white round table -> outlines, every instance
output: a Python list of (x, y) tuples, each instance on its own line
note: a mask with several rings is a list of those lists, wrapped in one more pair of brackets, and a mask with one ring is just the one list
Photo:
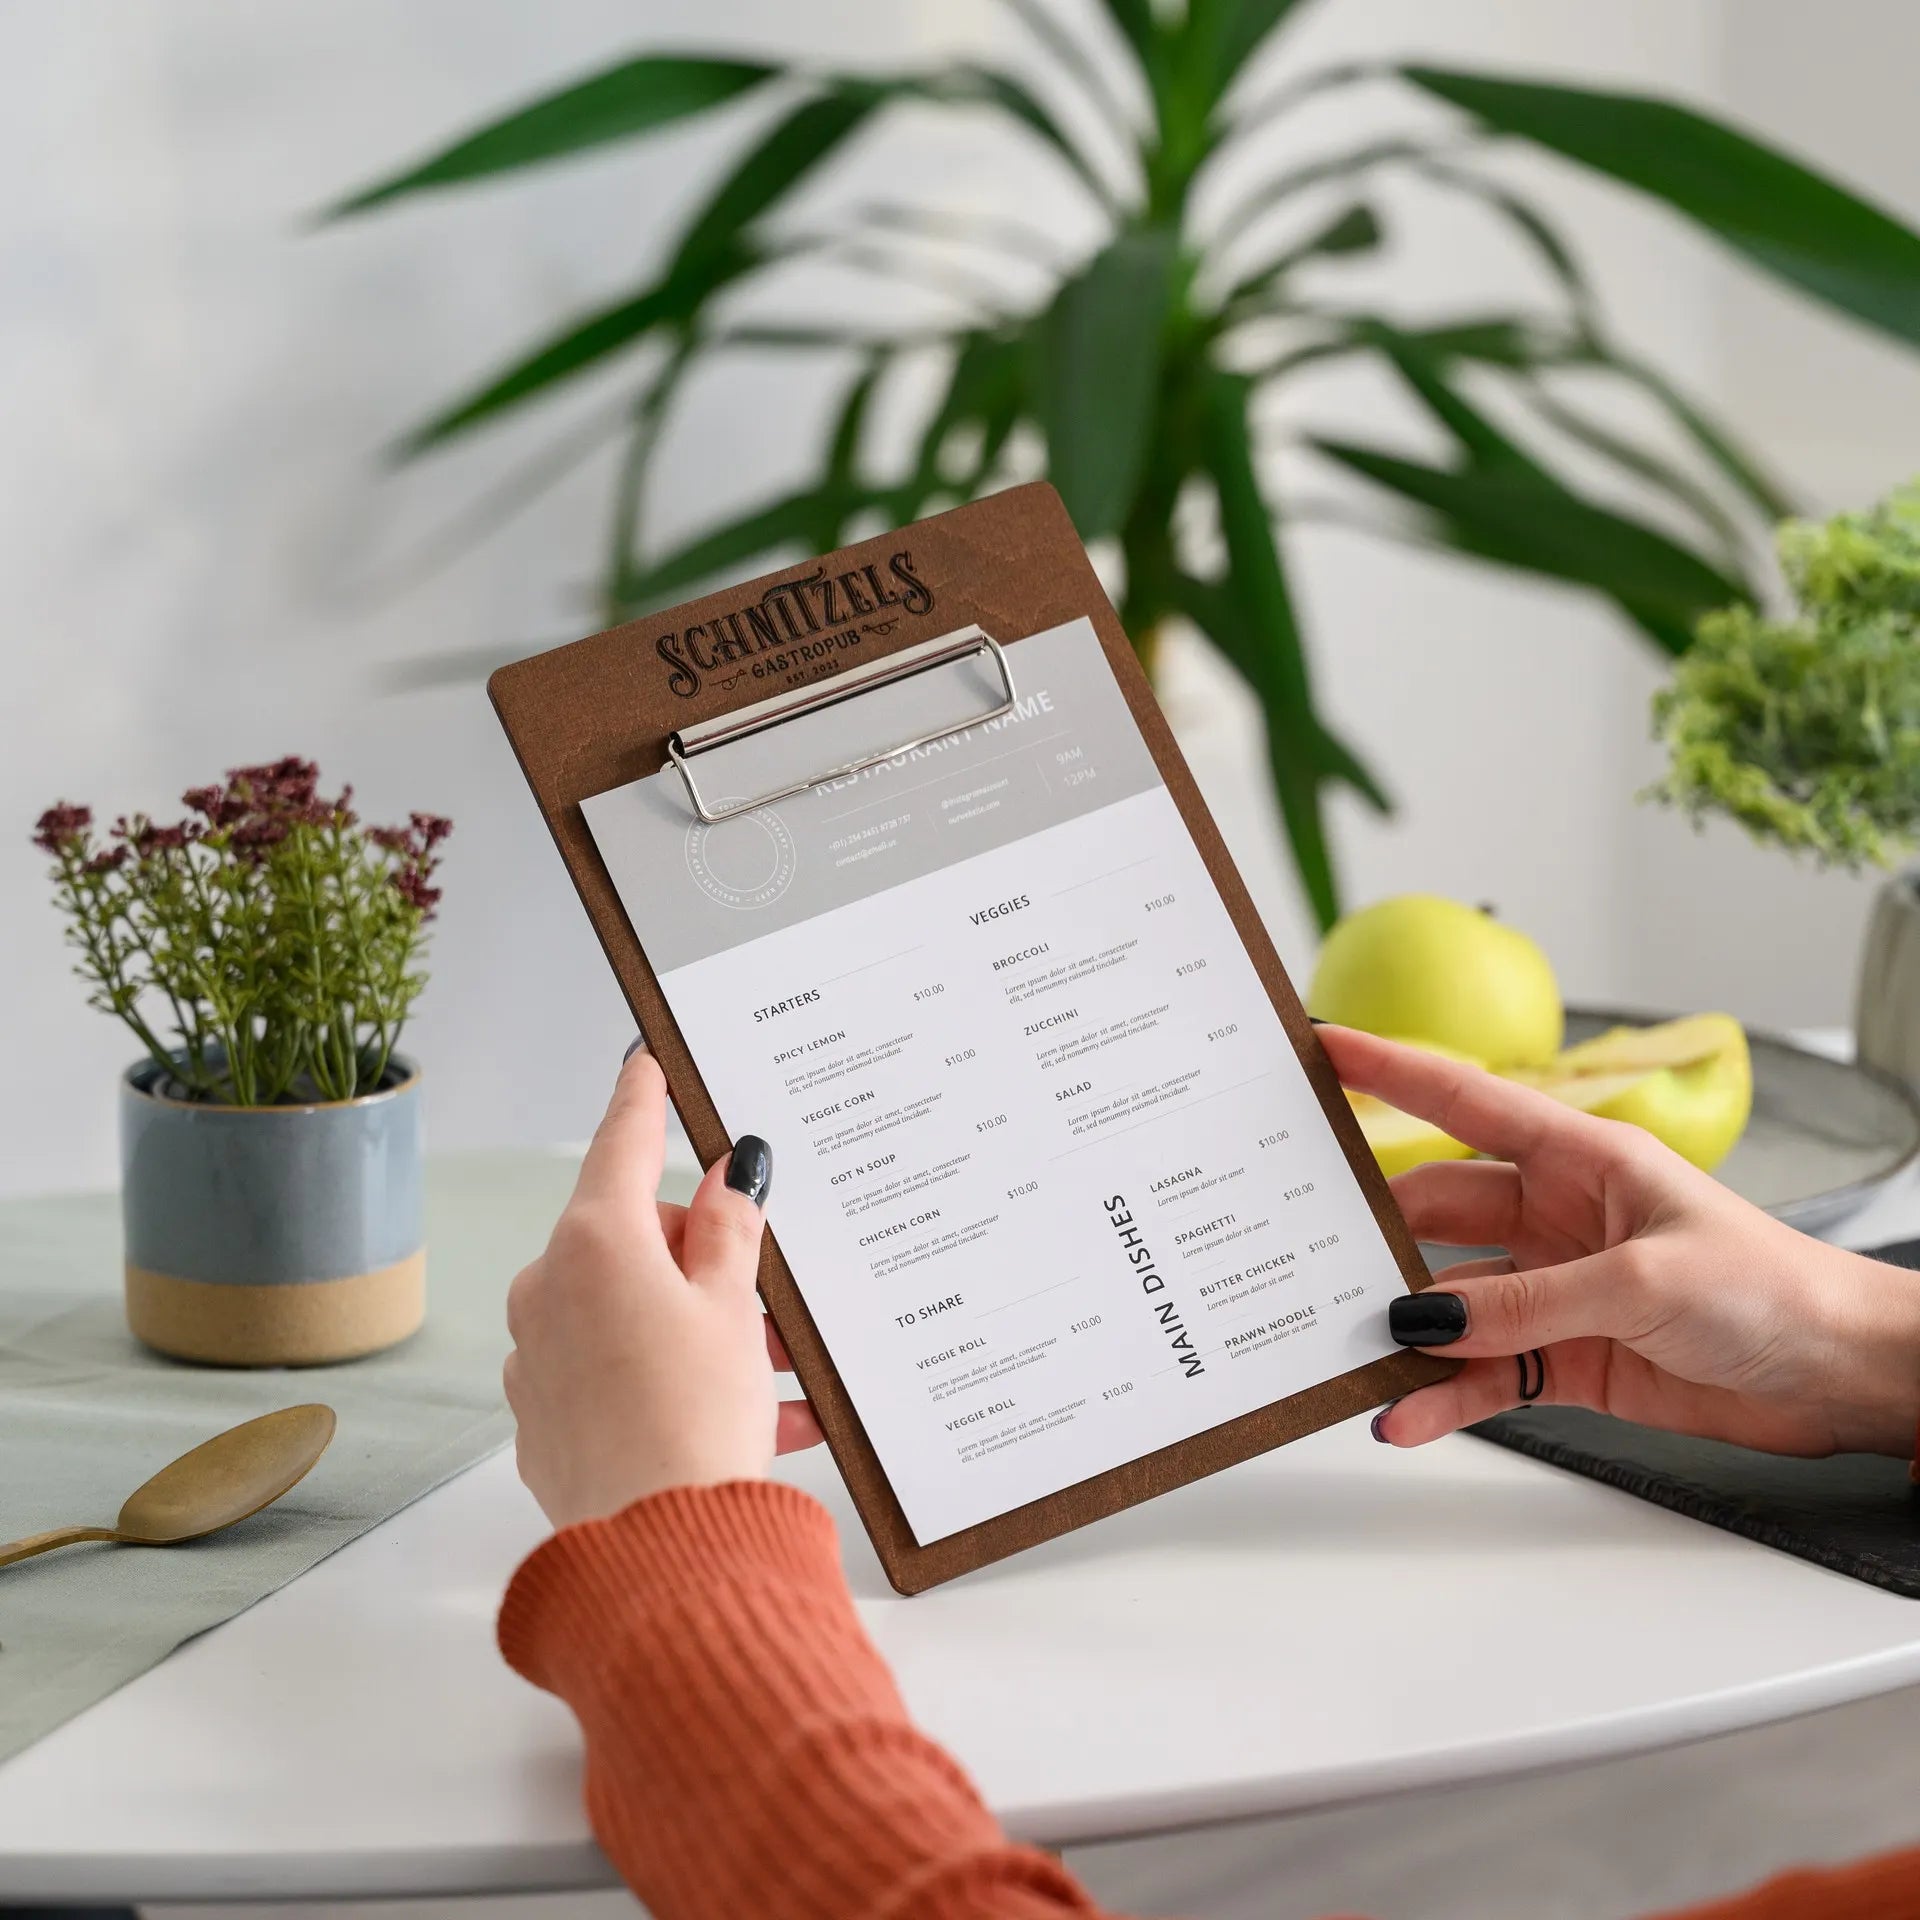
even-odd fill
[[(1413, 1454), (1377, 1447), (1357, 1420), (910, 1601), (888, 1590), (824, 1455), (803, 1459), (793, 1476), (835, 1508), (860, 1607), (922, 1725), (955, 1750), (1014, 1833), (1049, 1846), (1342, 1803), (1600, 1758), (1736, 1729), (1920, 1682), (1920, 1606), (1463, 1436)], [(493, 1613), (509, 1572), (545, 1529), (504, 1453), (472, 1469), (0, 1766), (0, 1901), (311, 1899), (557, 1890), (613, 1883), (581, 1812), (579, 1746), (569, 1713), (507, 1672), (492, 1646)], [(1920, 1190), (1904, 1187), (1847, 1227), (1858, 1245), (1920, 1230)]]

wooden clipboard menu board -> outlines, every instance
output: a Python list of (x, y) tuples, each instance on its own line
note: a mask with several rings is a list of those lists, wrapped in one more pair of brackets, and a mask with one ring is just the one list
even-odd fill
[[(499, 670), (492, 700), (703, 1164), (729, 1151), (733, 1125), (773, 1140), (776, 1175), (760, 1288), (890, 1581), (912, 1594), (1380, 1404), (1452, 1369), (1384, 1339), (1387, 1297), (1429, 1276), (1062, 505), (1050, 487), (1030, 484)], [(1230, 1415), (1082, 1475), (1103, 1433), (1159, 1432), (1226, 1406)], [(1306, 1123), (1255, 1142), (1233, 1117), (1283, 1080)], [(819, 1271), (825, 1244), (859, 1249), (857, 1286)], [(1247, 1408), (1247, 1391), (1291, 1366), (1309, 1383)], [(918, 1043), (909, 1001), (947, 991)], [(973, 1020), (1014, 1051), (963, 1046)], [(737, 1007), (743, 1047), (714, 1042)], [(1027, 838), (1020, 808), (1059, 824)], [(1055, 1214), (1072, 1191), (1071, 1233)]]

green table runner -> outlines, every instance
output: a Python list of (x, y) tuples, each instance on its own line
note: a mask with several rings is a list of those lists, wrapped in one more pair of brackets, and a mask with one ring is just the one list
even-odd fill
[(500, 1393), (505, 1291), (514, 1273), (539, 1250), (572, 1185), (577, 1162), (561, 1153), (473, 1154), (431, 1162), (427, 1179), (428, 1319), (419, 1335), (387, 1353), (344, 1365), (294, 1370), (222, 1371), (172, 1363), (141, 1348), (126, 1330), (120, 1298), (121, 1253), (117, 1197), (97, 1195), (0, 1203), (0, 1542), (66, 1523), (111, 1524), (124, 1497), (163, 1464), (219, 1430), (283, 1405), (321, 1400), (338, 1412), (338, 1434), (317, 1468), (280, 1503), (222, 1535), (170, 1550), (86, 1544), (0, 1570), (0, 1761), (156, 1663), (184, 1640), (231, 1617), (507, 1441), (513, 1428)]

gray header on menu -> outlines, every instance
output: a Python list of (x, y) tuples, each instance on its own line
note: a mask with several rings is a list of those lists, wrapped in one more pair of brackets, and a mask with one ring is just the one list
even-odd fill
[[(867, 771), (717, 825), (700, 822), (672, 765), (647, 779), (589, 798), (582, 811), (655, 972), (661, 975), (1149, 790), (1161, 780), (1089, 622), (1081, 619), (1006, 646), (1018, 700), (1011, 715), (963, 730)], [(997, 704), (1001, 689), (989, 662), (974, 660), (934, 669), (698, 757), (697, 777), (710, 804), (777, 788), (818, 768), (854, 761), (899, 739), (921, 736)]]

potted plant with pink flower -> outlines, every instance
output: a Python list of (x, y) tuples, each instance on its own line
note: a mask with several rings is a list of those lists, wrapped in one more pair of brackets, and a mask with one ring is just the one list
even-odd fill
[(433, 883), (450, 822), (422, 812), (398, 828), (363, 824), (346, 789), (326, 798), (313, 763), (292, 758), (233, 770), (223, 782), (188, 790), (177, 822), (125, 815), (100, 834), (89, 808), (60, 804), (41, 815), (33, 839), (51, 858), (53, 887), (91, 1004), (125, 1022), (144, 1052), (121, 1078), (120, 1122), (128, 1323), (146, 1344), (178, 1358), (229, 1365), (312, 1364), (360, 1356), (407, 1338), (423, 1318), (425, 1266), (421, 1187), (421, 1074), (397, 1048), (405, 1022), (427, 981), (421, 963), (439, 892)]

